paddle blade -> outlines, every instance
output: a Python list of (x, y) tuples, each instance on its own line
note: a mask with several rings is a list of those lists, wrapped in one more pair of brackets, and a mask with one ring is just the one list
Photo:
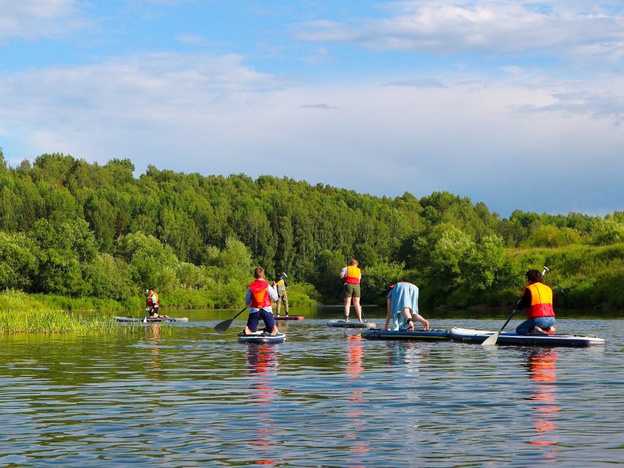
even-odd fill
[(494, 334), (490, 336), (483, 342), (482, 341), (482, 346), (487, 346), (496, 345), (500, 332), (495, 332)]
[(220, 323), (215, 326), (215, 330), (219, 333), (222, 333), (226, 331), (230, 326), (235, 319), (247, 309), (247, 307), (245, 307), (232, 318), (227, 320)]
[(214, 327), (217, 332), (220, 333), (224, 333), (229, 328), (232, 323), (234, 319), (232, 318), (219, 323)]

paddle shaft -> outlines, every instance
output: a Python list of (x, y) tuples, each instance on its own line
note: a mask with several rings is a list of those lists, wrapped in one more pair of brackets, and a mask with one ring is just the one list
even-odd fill
[(481, 344), (485, 346), (492, 345), (496, 345), (498, 338), (500, 334), (512, 318), (517, 311), (517, 309), (514, 309), (510, 316), (509, 316), (507, 320), (498, 332), (496, 332), (485, 340), (485, 341)]
[(247, 306), (244, 308), (232, 318), (219, 323), (214, 327), (215, 329), (218, 333), (222, 333), (226, 331), (230, 326), (233, 321), (248, 308)]

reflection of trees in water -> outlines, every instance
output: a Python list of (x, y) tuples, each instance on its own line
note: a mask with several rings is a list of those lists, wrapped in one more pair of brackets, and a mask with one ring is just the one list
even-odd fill
[(277, 426), (270, 415), (272, 402), (277, 398), (277, 392), (273, 386), (272, 381), (279, 364), (274, 345), (260, 344), (246, 344), (246, 363), (252, 378), (250, 386), (251, 394), (251, 405), (262, 410), (258, 416), (258, 420), (253, 422), (258, 437), (250, 442), (251, 448), (257, 458), (254, 464), (271, 464), (276, 461), (272, 459), (275, 443), (272, 433), (276, 430)]
[[(529, 354), (527, 364), (529, 376), (534, 385), (534, 390), (530, 398), (533, 403), (533, 422), (535, 433), (534, 437), (529, 444), (540, 446), (552, 446), (557, 444), (556, 439), (557, 418), (560, 409), (556, 401), (556, 371), (557, 351), (553, 349), (538, 349)], [(557, 450), (553, 450), (543, 456), (553, 460)]]

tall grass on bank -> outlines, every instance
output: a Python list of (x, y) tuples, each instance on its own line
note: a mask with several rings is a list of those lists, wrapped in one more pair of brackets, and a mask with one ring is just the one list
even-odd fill
[(0, 294), (0, 333), (53, 333), (111, 331), (116, 325), (112, 316), (101, 313), (93, 313), (88, 316), (60, 309), (56, 309), (46, 306), (33, 297), (18, 291), (9, 290)]

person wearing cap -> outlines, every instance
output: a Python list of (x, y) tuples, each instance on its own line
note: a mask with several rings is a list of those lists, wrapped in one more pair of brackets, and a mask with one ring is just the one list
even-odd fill
[(387, 312), (385, 324), (383, 330), (390, 330), (390, 325), (392, 325), (391, 331), (415, 331), (414, 321), (420, 322), (423, 326), (423, 330), (429, 330), (429, 322), (419, 314), (418, 304), (419, 288), (410, 282), (402, 281), (391, 286), (388, 294), (386, 303), (387, 307)]
[(283, 301), (285, 313), (287, 317), (289, 314), (289, 308), (287, 295), (286, 288), (287, 284), (283, 276), (286, 277), (285, 273), (277, 273), (276, 278), (272, 285), (276, 289), (278, 297), (276, 302), (277, 306), (277, 310), (276, 315), (280, 316), (281, 305)]
[(523, 291), (523, 294), (515, 309), (520, 310), (526, 309), (527, 320), (521, 323), (516, 329), (517, 335), (527, 335), (531, 334), (544, 335), (550, 335), (555, 333), (555, 315), (553, 305), (553, 293), (551, 288), (542, 283), (542, 274), (537, 270), (530, 270), (526, 272), (527, 284)]

